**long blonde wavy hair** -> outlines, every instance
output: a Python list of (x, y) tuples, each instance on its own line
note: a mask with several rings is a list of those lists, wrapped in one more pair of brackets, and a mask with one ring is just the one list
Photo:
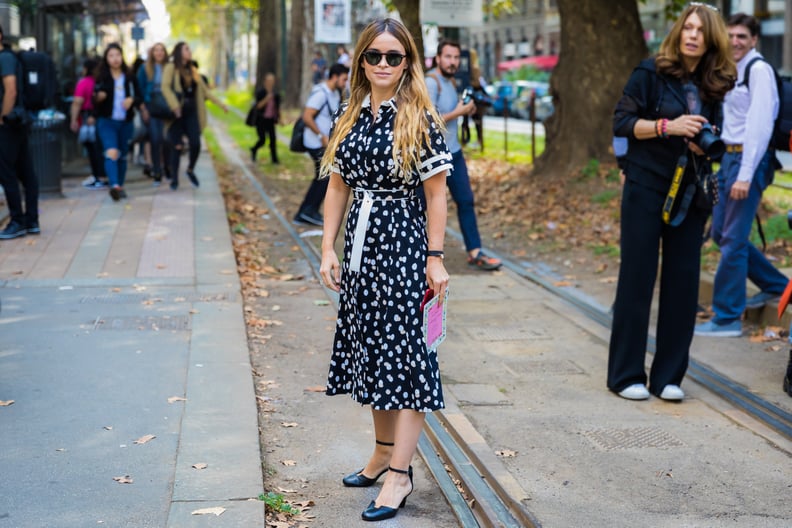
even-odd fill
[(363, 102), (371, 91), (371, 87), (362, 66), (363, 54), (377, 37), (386, 32), (394, 36), (404, 47), (408, 65), (398, 86), (396, 94), (396, 103), (397, 109), (393, 132), (394, 138), (392, 153), (395, 167), (402, 170), (405, 181), (410, 180), (410, 173), (420, 166), (420, 152), (422, 145), (432, 149), (429, 133), (430, 128), (429, 115), (439, 129), (443, 130), (443, 121), (435, 109), (426, 88), (420, 56), (414, 41), (406, 27), (398, 20), (387, 18), (379, 18), (371, 22), (361, 33), (355, 48), (351, 69), (350, 96), (346, 109), (337, 122), (321, 162), (321, 174), (325, 177), (330, 175), (337, 151), (341, 143), (351, 130), (360, 115)]

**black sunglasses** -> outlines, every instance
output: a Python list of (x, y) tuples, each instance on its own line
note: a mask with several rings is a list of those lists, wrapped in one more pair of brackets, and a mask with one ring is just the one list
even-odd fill
[(386, 60), (386, 61), (389, 66), (394, 67), (399, 66), (406, 56), (395, 52), (382, 53), (378, 51), (369, 50), (363, 53), (363, 56), (368, 64), (375, 66), (379, 65), (384, 55)]

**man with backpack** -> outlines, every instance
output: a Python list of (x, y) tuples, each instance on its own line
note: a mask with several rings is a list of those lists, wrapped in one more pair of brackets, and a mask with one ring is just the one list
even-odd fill
[[(19, 98), (21, 82), (21, 69), (17, 56), (6, 46), (2, 26), (0, 29), (0, 98), (2, 104), (0, 126), (0, 184), (3, 188), (10, 215), (10, 221), (0, 233), (0, 240), (17, 238), (29, 234), (40, 234), (38, 218), (38, 181), (33, 170), (33, 164), (28, 145), (28, 126), (25, 111)], [(23, 210), (20, 183), (24, 189), (25, 205)]]
[[(695, 326), (695, 335), (719, 337), (738, 337), (742, 335), (741, 315), (746, 308), (758, 308), (782, 294), (788, 281), (749, 240), (752, 225), (763, 191), (772, 181), (776, 166), (775, 152), (770, 146), (776, 117), (780, 110), (780, 97), (775, 71), (755, 49), (759, 34), (759, 22), (755, 17), (738, 12), (728, 20), (728, 33), (738, 71), (737, 84), (725, 97), (722, 139), (727, 144), (718, 175), (719, 199), (713, 210), (712, 238), (720, 247), (721, 257), (715, 277), (713, 299), (713, 320)], [(746, 277), (762, 290), (753, 297), (746, 299)]]
[(327, 189), (329, 178), (320, 179), (319, 174), (321, 160), (328, 142), (333, 116), (340, 106), (341, 100), (341, 94), (347, 83), (349, 68), (343, 64), (337, 63), (330, 67), (327, 80), (314, 86), (306, 103), (302, 117), (305, 124), (303, 143), (315, 166), (314, 178), (294, 219), (295, 223), (323, 226), (323, 218), (319, 211)]

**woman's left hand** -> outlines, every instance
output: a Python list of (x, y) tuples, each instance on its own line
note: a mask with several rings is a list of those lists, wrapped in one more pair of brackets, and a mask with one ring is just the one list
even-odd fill
[(133, 106), (134, 102), (134, 98), (130, 96), (125, 98), (122, 103), (122, 108), (123, 106), (124, 110), (128, 110)]
[(429, 288), (433, 290), (435, 294), (440, 296), (439, 300), (441, 304), (444, 302), (447, 287), (449, 280), (449, 276), (441, 259), (434, 257), (428, 257), (427, 262), (427, 281)]

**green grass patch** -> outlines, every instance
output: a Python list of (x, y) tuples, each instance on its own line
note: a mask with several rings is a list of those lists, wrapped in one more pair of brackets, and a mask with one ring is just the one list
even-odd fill
[(593, 244), (589, 246), (594, 255), (599, 256), (606, 256), (610, 258), (618, 258), (620, 255), (620, 247), (616, 244), (608, 245), (610, 244)]
[(293, 515), (300, 515), (300, 510), (296, 509), (288, 503), (285, 500), (283, 495), (272, 492), (268, 492), (267, 494), (260, 494), (258, 499), (264, 502), (267, 509), (275, 512)]
[[(533, 164), (531, 153), (531, 135), (509, 132), (506, 136), (503, 131), (484, 130), (484, 141), (485, 149), (483, 153), (477, 145), (465, 147), (466, 158), (474, 160), (487, 159), (504, 159), (510, 163), (521, 164)], [(545, 136), (537, 136), (535, 149), (537, 158), (543, 152), (545, 145)], [(471, 129), (473, 138), (477, 138), (475, 130)]]
[(598, 204), (606, 204), (621, 194), (621, 188), (617, 189), (607, 189), (599, 193), (595, 194), (591, 197), (591, 202)]

